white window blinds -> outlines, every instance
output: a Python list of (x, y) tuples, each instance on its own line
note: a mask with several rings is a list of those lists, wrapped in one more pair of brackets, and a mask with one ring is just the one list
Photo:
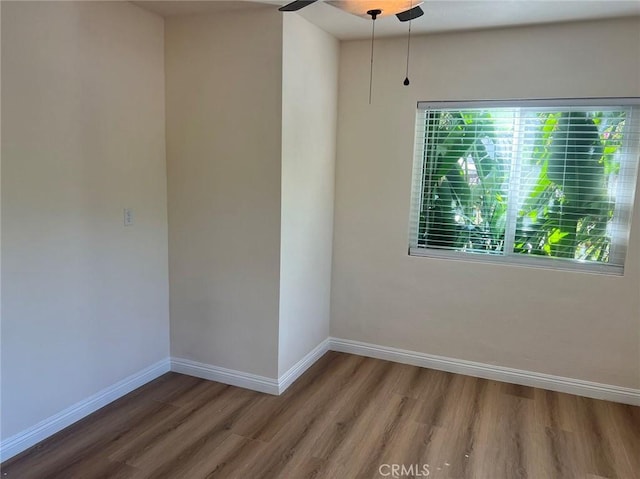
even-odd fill
[(593, 99), (589, 100), (538, 100), (452, 103), (448, 102), (422, 103), (418, 106), (410, 254), (521, 263), (535, 266), (576, 269), (622, 274), (630, 228), (631, 212), (636, 184), (640, 138), (639, 119), (640, 103), (635, 99)]

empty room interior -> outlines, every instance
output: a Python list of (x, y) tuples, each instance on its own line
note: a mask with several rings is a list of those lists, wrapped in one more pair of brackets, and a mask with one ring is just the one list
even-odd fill
[(0, 1), (1, 20), (1, 278), (1, 368), (0, 477), (11, 479), (175, 478), (346, 479), (356, 478), (529, 479), (640, 479), (640, 1), (574, 0), (62, 1)]

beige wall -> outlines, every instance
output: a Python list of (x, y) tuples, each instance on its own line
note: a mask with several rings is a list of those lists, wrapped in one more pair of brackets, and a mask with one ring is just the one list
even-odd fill
[(335, 152), (339, 42), (333, 37), (298, 15), (285, 15), (283, 20), (282, 153), (280, 287), (279, 360), (280, 376), (329, 336), (331, 263), (332, 254)]
[(640, 387), (640, 205), (636, 204), (631, 243), (624, 277), (617, 277), (424, 258), (407, 256), (415, 110), (418, 100), (446, 100), (610, 96), (640, 96), (640, 19), (629, 19), (416, 37), (412, 46), (411, 87), (403, 87), (406, 39), (377, 40), (373, 105), (368, 105), (369, 42), (363, 41), (344, 42), (341, 49), (331, 332), (334, 336), (433, 354), (635, 388)]
[(166, 20), (167, 165), (169, 192), (169, 244), (171, 324), (171, 356), (275, 378), (278, 370), (278, 313), (280, 252), (280, 206), (282, 82), (282, 15), (275, 8), (260, 9), (190, 17), (174, 17)]
[[(63, 2), (2, 2), (2, 299), (2, 438), (7, 438), (168, 356), (169, 341), (166, 188), (164, 128), (163, 19), (124, 2), (103, 3)], [(134, 208), (135, 226), (123, 227), (124, 207)]]

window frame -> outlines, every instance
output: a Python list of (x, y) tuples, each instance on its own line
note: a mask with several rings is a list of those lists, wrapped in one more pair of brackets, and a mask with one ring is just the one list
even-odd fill
[[(502, 254), (494, 254), (423, 247), (418, 247), (418, 234), (422, 209), (424, 191), (423, 184), (425, 175), (424, 170), (426, 158), (424, 145), (415, 141), (414, 159), (412, 180), (408, 255), (412, 256), (516, 266), (520, 266), (546, 269), (623, 276), (632, 223), (633, 209), (640, 180), (640, 97), (602, 97), (598, 98), (564, 98), (448, 101), (421, 101), (417, 103), (416, 120), (416, 138), (419, 129), (425, 126), (419, 123), (421, 112), (437, 109), (462, 110), (466, 108), (540, 108), (541, 110), (559, 108), (613, 108), (620, 107), (631, 108), (629, 125), (630, 131), (625, 131), (623, 154), (626, 161), (622, 162), (620, 171), (621, 191), (631, 192), (616, 202), (613, 219), (623, 233), (612, 239), (610, 257), (624, 259), (620, 264), (600, 263), (576, 259), (547, 257), (539, 255), (526, 255), (507, 250), (508, 244), (512, 246), (515, 235), (515, 216), (518, 206), (516, 200), (508, 203), (507, 224), (505, 231), (505, 245)], [(518, 190), (520, 160), (511, 165), (510, 198), (514, 197), (511, 193)]]

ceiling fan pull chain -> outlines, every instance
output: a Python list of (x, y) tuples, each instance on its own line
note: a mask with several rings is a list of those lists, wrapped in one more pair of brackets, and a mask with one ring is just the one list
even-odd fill
[[(407, 49), (406, 70), (406, 74), (404, 82), (403, 81), (404, 86), (410, 86), (409, 73), (410, 50), (411, 38), (412, 17), (410, 17), (409, 23), (408, 36)], [(411, 2), (411, 11), (413, 8), (413, 0)]]
[(375, 27), (375, 21), (378, 15), (382, 14), (382, 10), (377, 9), (367, 11), (367, 14), (371, 16), (372, 20), (372, 25), (371, 48), (370, 71), (369, 105), (372, 103), (372, 94), (373, 76), (374, 54), (374, 49)]

